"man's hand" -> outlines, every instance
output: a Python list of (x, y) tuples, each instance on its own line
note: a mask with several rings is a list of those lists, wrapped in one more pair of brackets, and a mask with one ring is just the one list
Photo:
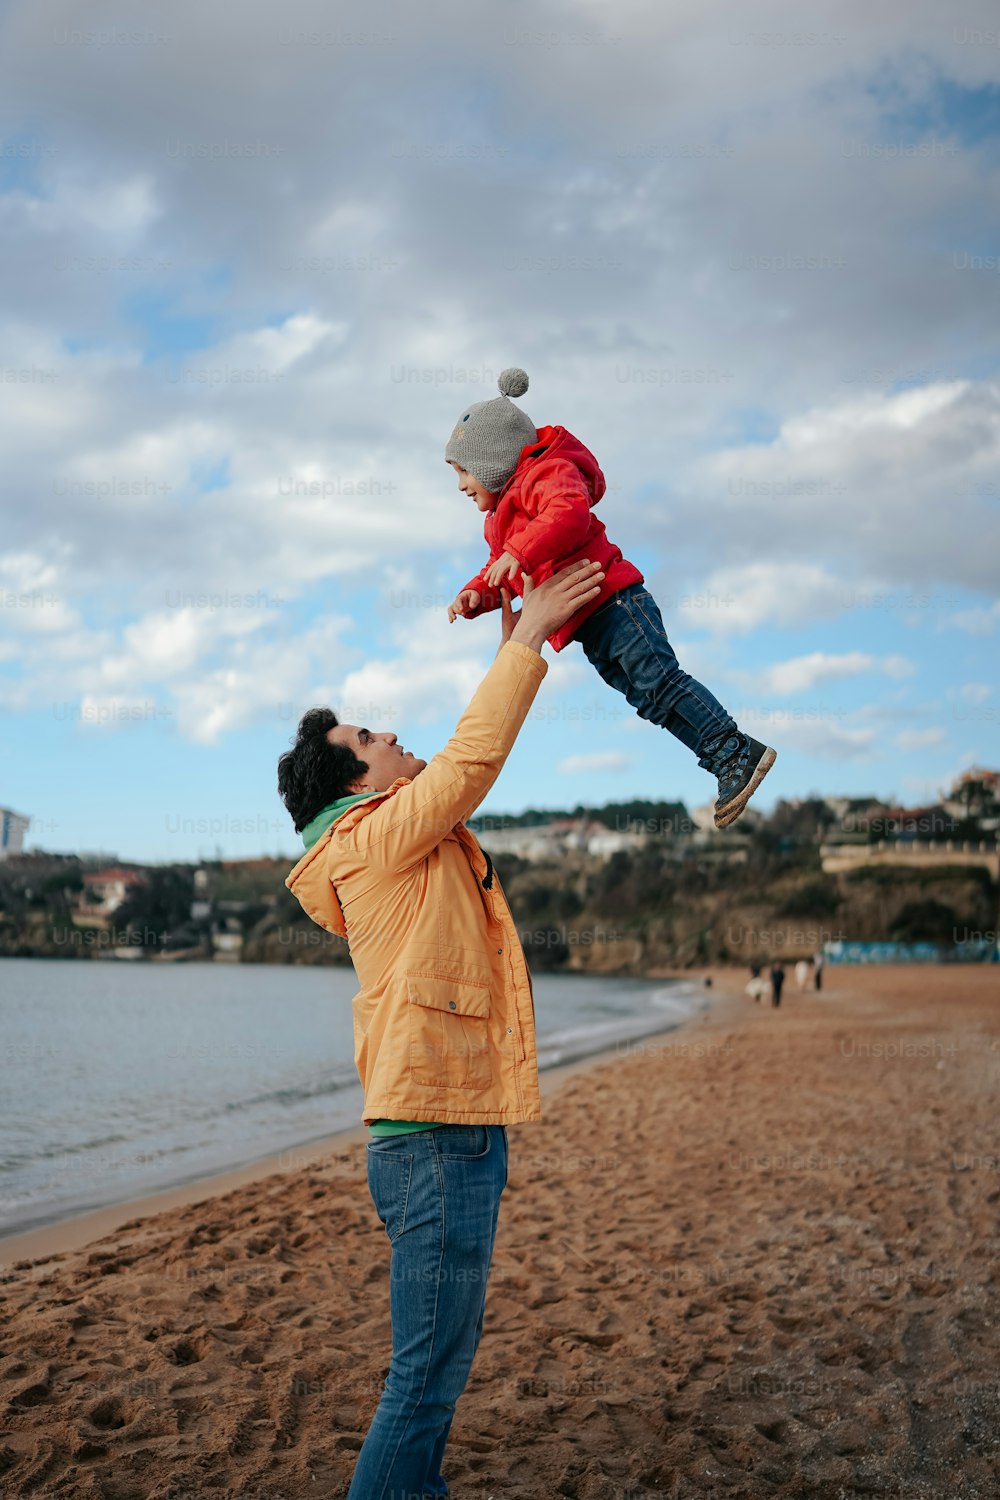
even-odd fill
[(498, 587), (505, 578), (515, 578), (520, 570), (520, 566), (516, 559), (509, 553), (505, 551), (500, 558), (491, 564), (483, 575), (484, 581), (491, 587)]
[(448, 609), (448, 615), (449, 623), (453, 623), (458, 616), (464, 616), (468, 611), (475, 610), (480, 604), (480, 593), (473, 588), (461, 591)]
[(539, 651), (546, 638), (568, 621), (580, 608), (597, 597), (605, 575), (598, 562), (583, 561), (568, 565), (535, 588), (525, 574), (524, 601), (509, 638)]

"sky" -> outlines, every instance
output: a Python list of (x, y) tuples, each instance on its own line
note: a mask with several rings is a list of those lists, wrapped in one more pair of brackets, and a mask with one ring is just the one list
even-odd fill
[[(302, 852), (276, 790), (276, 764), (305, 708), (329, 703), (346, 722), (389, 731), (426, 760), (445, 744), (500, 643), (498, 615), (448, 625), (446, 605), (486, 559), (481, 518), (443, 461), (447, 436), (469, 401), (492, 398), (504, 367), (524, 367), (531, 385), (520, 403), (536, 425), (563, 424), (596, 454), (609, 485), (597, 515), (643, 573), (679, 658), (778, 759), (754, 805), (819, 793), (927, 803), (969, 765), (999, 765), (997, 648), (1000, 635), (1000, 31), (989, 0), (813, 3), (806, 18), (783, 3), (516, 3), (471, 15), (432, 0), (420, 6), (173, 2), (158, 20), (144, 6), (13, 0), (0, 24), (0, 804), (32, 817), (28, 846), (160, 861)], [(572, 645), (554, 654), (528, 720), (483, 812), (600, 804), (637, 797), (709, 803), (717, 787), (678, 740), (640, 719)]]

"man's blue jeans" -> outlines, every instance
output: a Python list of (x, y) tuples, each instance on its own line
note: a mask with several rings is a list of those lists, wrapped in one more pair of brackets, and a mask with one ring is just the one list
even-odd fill
[(573, 636), (606, 682), (622, 693), (640, 716), (666, 729), (696, 754), (700, 767), (717, 775), (725, 762), (741, 744), (741, 733), (734, 719), (705, 686), (682, 670), (668, 639), (657, 604), (642, 584), (632, 584), (618, 591), (585, 620)]
[(488, 1276), (493, 1251), (501, 1196), (507, 1181), (508, 1143), (505, 1125), (453, 1125), (373, 1139), (367, 1145), (369, 1190), (391, 1244), (390, 1281), (392, 1356), (380, 1401), (358, 1458), (347, 1500), (424, 1500), (449, 1494), (440, 1468), (457, 1400), (464, 1390), (482, 1333)]

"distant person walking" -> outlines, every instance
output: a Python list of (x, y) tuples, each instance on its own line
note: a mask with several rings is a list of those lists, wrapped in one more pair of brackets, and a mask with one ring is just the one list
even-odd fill
[(772, 998), (772, 1008), (780, 1007), (782, 990), (785, 979), (785, 969), (780, 963), (776, 963), (771, 968), (770, 975)]
[(745, 992), (750, 996), (758, 1003), (765, 992), (766, 986), (760, 974), (760, 966), (756, 964), (752, 966), (752, 976), (745, 988)]
[(822, 951), (817, 951), (813, 958), (814, 970), (814, 986), (816, 991), (822, 990), (822, 977), (825, 960)]
[(797, 986), (800, 993), (806, 991), (808, 985), (810, 974), (810, 962), (805, 959), (800, 959), (795, 966), (795, 977)]

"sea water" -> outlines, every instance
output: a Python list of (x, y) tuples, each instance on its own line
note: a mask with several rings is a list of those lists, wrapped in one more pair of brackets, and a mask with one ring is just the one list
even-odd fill
[[(352, 998), (359, 988), (351, 968), (191, 963), (173, 964), (2, 958), (0, 965), (0, 1236), (207, 1176), (360, 1124), (363, 1098), (353, 1058)], [(548, 1068), (678, 1024), (707, 1002), (696, 983), (545, 973), (533, 977), (539, 1066)]]

